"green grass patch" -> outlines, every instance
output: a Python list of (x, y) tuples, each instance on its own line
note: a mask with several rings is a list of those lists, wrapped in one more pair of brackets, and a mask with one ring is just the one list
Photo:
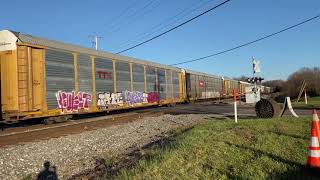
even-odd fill
[(306, 172), (305, 168), (307, 149), (309, 139), (312, 117), (305, 117), (303, 118), (279, 118), (267, 120), (241, 120), (236, 124), (230, 120), (212, 120), (207, 123), (199, 125), (192, 129), (175, 137), (173, 142), (168, 145), (157, 150), (150, 156), (146, 159), (140, 160), (136, 166), (132, 168), (122, 170), (115, 179), (281, 179), (287, 179), (304, 178), (311, 175)]
[(308, 98), (308, 99), (307, 103), (309, 104), (305, 104), (304, 97), (301, 97), (299, 102), (295, 102), (297, 101), (295, 99), (292, 103), (293, 108), (305, 108), (309, 109), (316, 108), (320, 108), (320, 97), (316, 97)]

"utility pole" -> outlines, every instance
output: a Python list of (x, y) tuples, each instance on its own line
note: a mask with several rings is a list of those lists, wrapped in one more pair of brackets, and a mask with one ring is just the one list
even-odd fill
[(98, 43), (99, 39), (103, 38), (101, 36), (95, 35), (89, 35), (89, 38), (91, 38), (92, 47), (94, 47), (97, 51), (99, 48), (99, 41)]

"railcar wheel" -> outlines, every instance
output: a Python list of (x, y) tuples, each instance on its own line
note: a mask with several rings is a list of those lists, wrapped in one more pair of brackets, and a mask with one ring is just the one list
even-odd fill
[(0, 131), (4, 131), (5, 127), (4, 123), (0, 123)]
[(54, 122), (52, 119), (48, 118), (43, 120), (43, 124), (47, 125), (55, 123)]

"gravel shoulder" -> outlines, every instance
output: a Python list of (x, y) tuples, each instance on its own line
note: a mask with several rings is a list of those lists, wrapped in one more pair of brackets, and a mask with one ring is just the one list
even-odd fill
[(177, 128), (185, 127), (189, 127), (205, 121), (211, 116), (207, 114), (170, 115), (167, 114), (156, 117), (145, 117), (139, 120), (125, 124), (84, 132), (80, 134), (69, 135), (64, 137), (54, 138), (37, 142), (32, 142), (22, 145), (12, 146), (0, 149), (0, 179), (4, 180), (19, 179), (29, 176), (35, 177), (39, 173), (42, 168), (44, 161), (48, 161), (57, 168), (57, 172), (59, 179), (67, 179), (74, 175), (95, 167), (96, 158), (106, 158), (128, 153), (132, 149), (141, 147), (157, 139), (158, 136), (165, 134)]

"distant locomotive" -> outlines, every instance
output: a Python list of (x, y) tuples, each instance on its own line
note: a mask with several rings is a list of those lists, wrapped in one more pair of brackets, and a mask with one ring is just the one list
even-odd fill
[[(59, 116), (117, 110), (144, 106), (161, 105), (180, 103), (190, 100), (221, 98), (232, 96), (233, 89), (237, 89), (239, 94), (244, 94), (244, 88), (248, 83), (212, 75), (181, 69), (174, 67), (105, 52), (36, 37), (12, 31), (2, 30), (0, 34), (1, 98), (1, 122), (34, 118), (50, 118)], [(266, 92), (269, 88), (265, 87), (262, 89)]]

